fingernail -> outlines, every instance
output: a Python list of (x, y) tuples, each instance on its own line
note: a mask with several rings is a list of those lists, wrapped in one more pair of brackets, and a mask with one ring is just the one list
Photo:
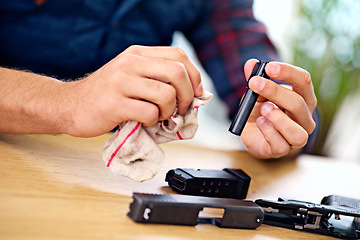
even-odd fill
[(261, 114), (263, 115), (267, 115), (273, 108), (274, 110), (274, 106), (273, 104), (265, 103), (264, 103), (261, 108)]
[(273, 76), (275, 77), (279, 75), (280, 71), (280, 65), (278, 64), (272, 64), (271, 71)]
[(265, 84), (266, 83), (262, 80), (264, 79), (259, 78), (255, 78), (254, 80), (253, 87), (254, 85), (254, 90), (259, 91), (260, 91), (264, 88)]
[(264, 116), (260, 116), (259, 118), (258, 116), (257, 123), (258, 125), (267, 124), (272, 125), (270, 126), (274, 126), (272, 123), (267, 120)]
[(266, 118), (262, 116), (261, 115), (258, 119), (258, 124), (263, 124), (266, 120)]

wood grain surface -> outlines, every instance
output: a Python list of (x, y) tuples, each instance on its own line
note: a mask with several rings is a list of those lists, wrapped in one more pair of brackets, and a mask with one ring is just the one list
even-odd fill
[(114, 175), (105, 165), (101, 157), (102, 147), (111, 134), (106, 134), (96, 138), (83, 139), (62, 135), (10, 135), (2, 134), (0, 138), (0, 239), (115, 239), (147, 239), (151, 240), (206, 239), (328, 239), (330, 237), (309, 233), (264, 225), (255, 230), (235, 229), (224, 229), (208, 224), (199, 224), (193, 227), (167, 225), (134, 223), (127, 215), (133, 192), (156, 193), (175, 193), (166, 186), (165, 175), (169, 169), (181, 167), (188, 168), (221, 169), (226, 168), (241, 168), (252, 177), (247, 199), (252, 200), (260, 198), (274, 200), (280, 197), (284, 197), (318, 203), (325, 195), (334, 194), (360, 198), (360, 166), (335, 159), (304, 155), (294, 159), (271, 161), (261, 161), (253, 158), (245, 152), (235, 151), (218, 151), (175, 142), (160, 145), (165, 153), (165, 160), (159, 172), (152, 180), (141, 183), (136, 183), (129, 179)]

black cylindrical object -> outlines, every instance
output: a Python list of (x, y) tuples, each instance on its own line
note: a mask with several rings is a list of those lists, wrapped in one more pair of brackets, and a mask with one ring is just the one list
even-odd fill
[[(247, 86), (247, 90), (239, 106), (235, 116), (229, 129), (230, 132), (236, 135), (241, 135), (241, 134), (246, 123), (255, 104), (257, 100), (259, 95), (251, 90), (252, 89), (248, 88), (248, 83)], [(265, 67), (268, 62), (261, 61), (257, 62), (250, 76), (248, 81), (250, 81), (253, 76), (260, 76), (269, 79), (269, 77), (265, 72)]]

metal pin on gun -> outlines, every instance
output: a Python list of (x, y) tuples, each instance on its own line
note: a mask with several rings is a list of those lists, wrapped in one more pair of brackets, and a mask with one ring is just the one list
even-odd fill
[[(240, 104), (239, 105), (238, 109), (232, 122), (229, 129), (230, 132), (236, 135), (241, 135), (242, 132), (244, 127), (257, 100), (259, 95), (251, 90), (248, 86), (247, 82), (247, 90)], [(248, 81), (249, 82), (253, 76), (260, 76), (269, 79), (271, 78), (265, 73), (265, 69), (266, 65), (269, 62), (265, 62), (260, 60), (260, 61), (256, 63), (250, 76)]]

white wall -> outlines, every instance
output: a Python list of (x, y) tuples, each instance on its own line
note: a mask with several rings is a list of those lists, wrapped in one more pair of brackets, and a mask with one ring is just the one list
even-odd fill
[(260, 21), (265, 24), (268, 29), (268, 34), (278, 50), (282, 60), (286, 62), (290, 61), (292, 58), (292, 54), (289, 43), (288, 38), (292, 30), (295, 23), (297, 16), (299, 5), (300, 0), (254, 0), (254, 14), (256, 18)]

